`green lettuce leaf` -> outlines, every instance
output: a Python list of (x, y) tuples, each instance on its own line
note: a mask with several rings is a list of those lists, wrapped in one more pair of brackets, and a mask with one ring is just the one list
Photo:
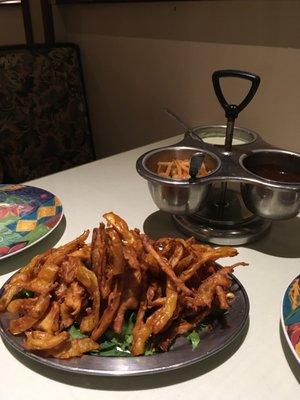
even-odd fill
[(186, 339), (191, 343), (192, 347), (193, 351), (194, 350), (199, 346), (200, 342), (200, 337), (198, 332), (194, 330), (192, 331), (186, 335)]
[(82, 333), (79, 328), (78, 324), (74, 323), (69, 329), (68, 332), (72, 340), (73, 339), (80, 339), (86, 337), (88, 337)]

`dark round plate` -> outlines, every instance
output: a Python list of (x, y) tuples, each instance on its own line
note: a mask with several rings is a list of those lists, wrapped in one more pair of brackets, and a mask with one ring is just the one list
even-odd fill
[[(235, 296), (231, 303), (231, 308), (222, 318), (218, 318), (214, 323), (214, 329), (210, 332), (200, 332), (201, 339), (199, 347), (194, 350), (184, 337), (179, 337), (169, 352), (150, 356), (132, 357), (100, 357), (89, 355), (85, 355), (79, 358), (75, 358), (68, 360), (60, 360), (52, 358), (44, 358), (26, 350), (22, 347), (23, 335), (19, 336), (14, 336), (8, 331), (9, 313), (4, 313), (0, 314), (0, 333), (3, 339), (7, 342), (15, 349), (27, 357), (39, 363), (61, 370), (83, 374), (105, 376), (128, 376), (158, 373), (176, 369), (196, 363), (206, 359), (223, 349), (233, 341), (243, 330), (246, 324), (249, 313), (249, 300), (246, 291), (239, 281), (232, 275), (233, 283), (231, 289)], [(0, 291), (0, 296), (3, 291), (3, 286)]]

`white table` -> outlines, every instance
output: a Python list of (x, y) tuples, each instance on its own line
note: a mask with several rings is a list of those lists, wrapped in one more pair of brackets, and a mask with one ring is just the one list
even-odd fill
[[(236, 269), (236, 275), (245, 287), (250, 299), (250, 322), (248, 331), (242, 343), (237, 342), (224, 351), (208, 360), (184, 369), (158, 375), (129, 378), (116, 378), (85, 376), (61, 372), (35, 363), (20, 356), (0, 342), (1, 377), (0, 400), (29, 400), (78, 399), (82, 400), (131, 399), (204, 399), (257, 400), (298, 398), (300, 394), (299, 387), (300, 369), (290, 352), (280, 331), (280, 305), (283, 292), (294, 276), (298, 275), (300, 268), (300, 245), (299, 236), (300, 218), (274, 223), (270, 234), (264, 239), (250, 246), (240, 247), (237, 261), (242, 260), (250, 263), (249, 267)], [(131, 228), (135, 227), (143, 229), (144, 220), (157, 210), (149, 194), (146, 182), (136, 173), (135, 162), (139, 155), (150, 149), (175, 142), (179, 138), (173, 138), (124, 153), (33, 181), (28, 183), (51, 191), (61, 198), (64, 207), (65, 221), (47, 238), (25, 252), (2, 261), (0, 265), (0, 286), (4, 283), (18, 267), (24, 265), (32, 256), (48, 247), (67, 242), (87, 228), (91, 229), (96, 226), (103, 213), (113, 211), (126, 219)], [(162, 230), (171, 228), (162, 225)]]

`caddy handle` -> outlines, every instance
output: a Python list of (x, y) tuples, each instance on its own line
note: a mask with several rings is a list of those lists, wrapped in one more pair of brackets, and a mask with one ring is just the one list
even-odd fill
[[(214, 89), (217, 97), (221, 105), (225, 111), (225, 115), (227, 119), (236, 119), (238, 115), (250, 102), (254, 96), (259, 86), (260, 82), (260, 78), (258, 75), (244, 71), (236, 70), (217, 70), (212, 75), (212, 80)], [(243, 100), (239, 105), (229, 104), (226, 100), (223, 94), (220, 84), (220, 78), (225, 78), (227, 77), (242, 78), (251, 81), (252, 84), (248, 93)]]

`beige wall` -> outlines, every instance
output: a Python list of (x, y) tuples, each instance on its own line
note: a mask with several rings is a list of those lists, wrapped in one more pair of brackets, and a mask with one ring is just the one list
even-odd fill
[[(255, 99), (242, 113), (237, 122), (241, 126), (247, 127), (260, 133), (264, 139), (278, 146), (300, 151), (300, 26), (299, 21), (300, 1), (253, 1), (222, 1), (108, 4), (60, 6), (56, 8), (57, 35), (60, 39), (79, 43), (81, 50), (92, 124), (98, 156), (102, 157), (181, 132), (177, 124), (162, 112), (163, 107), (168, 107), (180, 115), (191, 125), (224, 122), (224, 113), (218, 104), (211, 85), (211, 74), (215, 69), (230, 68), (245, 69), (259, 74), (263, 80)], [(233, 97), (241, 93), (235, 88), (228, 91)]]
[(25, 39), (23, 24), (22, 14), (21, 7), (17, 6), (0, 6), (0, 45), (6, 45), (19, 44), (24, 43)]

